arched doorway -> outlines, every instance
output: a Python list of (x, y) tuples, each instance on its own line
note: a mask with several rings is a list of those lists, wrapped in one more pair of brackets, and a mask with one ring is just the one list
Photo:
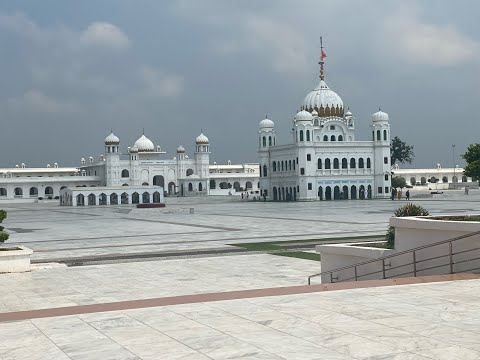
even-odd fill
[(245, 189), (252, 189), (252, 183), (251, 181), (247, 181), (245, 187)]
[(339, 186), (335, 186), (334, 189), (334, 200), (339, 200), (340, 198), (340, 188)]
[(421, 177), (421, 185), (425, 185), (426, 183), (426, 177)]
[(345, 199), (349, 199), (349, 190), (348, 186), (344, 185), (342, 188), (342, 198)]
[(458, 181), (458, 180), (457, 176), (453, 176), (452, 178), (452, 182), (455, 183), (459, 182)]
[(23, 195), (23, 189), (19, 187), (18, 187), (14, 189), (14, 193), (16, 197), (24, 196)]
[(318, 189), (318, 194), (319, 200), (324, 200), (323, 189), (323, 188), (321, 185)]
[(370, 185), (368, 185), (367, 190), (367, 198), (370, 199), (372, 198), (372, 186)]
[(170, 195), (174, 195), (175, 193), (175, 184), (174, 182), (170, 182), (168, 185), (168, 194)]
[(236, 192), (242, 191), (241, 190), (240, 183), (238, 182), (234, 182), (233, 186)]
[(155, 175), (153, 178), (153, 185), (155, 186), (159, 186), (164, 187), (164, 177), (161, 175)]
[(129, 202), (128, 198), (128, 194), (124, 192), (124, 193), (121, 194), (121, 204), (128, 204)]
[(107, 195), (103, 193), (101, 193), (99, 197), (99, 205), (107, 205)]
[(153, 203), (160, 203), (160, 193), (158, 192), (154, 192), (153, 195)]
[(96, 205), (96, 196), (92, 193), (88, 195), (88, 205)]
[(215, 189), (216, 187), (216, 181), (212, 179), (209, 183), (210, 189)]
[(135, 191), (132, 195), (132, 204), (138, 204), (139, 202), (139, 194), (136, 192)]
[(37, 187), (31, 187), (30, 190), (30, 194), (29, 192), (30, 196), (34, 197), (37, 196), (38, 196), (38, 191)]
[(199, 192), (203, 191), (203, 184), (200, 182), (199, 181), (198, 188)]
[(294, 187), (293, 190), (293, 200), (296, 201), (297, 199), (297, 194), (296, 187)]
[(273, 187), (273, 200), (276, 201), (278, 200), (277, 189), (276, 187)]
[(412, 185), (416, 185), (416, 178), (415, 177), (411, 177), (410, 180), (410, 184)]
[(118, 195), (116, 193), (112, 193), (110, 196), (110, 204), (113, 205), (118, 205)]
[(53, 188), (51, 186), (47, 186), (45, 189), (45, 196), (50, 196), (50, 198), (53, 194)]
[(463, 175), (465, 176), (462, 176), (462, 182), (467, 182), (467, 176)]
[(193, 191), (193, 184), (190, 182), (188, 185), (188, 191), (191, 192)]
[(83, 194), (78, 194), (76, 197), (77, 206), (84, 206), (85, 204), (85, 199)]
[(350, 198), (353, 199), (357, 199), (357, 189), (355, 185), (352, 185), (351, 187), (351, 191)]
[(150, 194), (148, 192), (144, 192), (142, 195), (142, 203), (150, 203)]
[(327, 186), (325, 189), (325, 200), (332, 200), (332, 191), (330, 186)]
[(365, 193), (365, 189), (364, 185), (361, 185), (359, 188), (359, 198), (362, 200), (364, 200), (366, 195)]

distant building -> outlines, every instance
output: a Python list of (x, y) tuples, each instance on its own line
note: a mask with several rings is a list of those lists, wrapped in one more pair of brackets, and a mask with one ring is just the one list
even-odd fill
[(260, 166), (260, 186), (262, 194), (266, 194), (268, 199), (277, 201), (284, 200), (323, 200), (346, 199), (381, 198), (390, 197), (391, 176), (390, 171), (390, 126), (388, 114), (380, 110), (371, 116), (372, 141), (356, 141), (355, 124), (356, 120), (337, 93), (330, 89), (325, 81), (323, 67), (323, 55), (320, 61), (320, 80), (317, 86), (307, 94), (301, 106), (301, 110), (291, 120), (291, 143), (278, 145), (273, 121), (267, 118), (260, 121), (258, 135), (258, 150)]

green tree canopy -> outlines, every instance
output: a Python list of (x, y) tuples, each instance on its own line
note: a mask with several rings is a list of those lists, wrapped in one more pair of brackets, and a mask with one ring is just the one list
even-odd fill
[(406, 182), (405, 178), (397, 176), (396, 177), (392, 177), (391, 182), (391, 186), (394, 188), (402, 188), (406, 187)]
[(391, 154), (391, 164), (393, 165), (397, 163), (412, 163), (414, 156), (413, 146), (407, 144), (403, 141), (396, 135), (391, 141), (391, 146), (390, 150)]
[(464, 169), (464, 174), (475, 179), (480, 178), (480, 144), (476, 143), (477, 144), (472, 144), (468, 146), (466, 153), (461, 156), (468, 163)]
[[(4, 232), (3, 233), (4, 227), (0, 226), (0, 244), (1, 244), (6, 241), (9, 238), (9, 234), (8, 234)], [(4, 222), (3, 221), (7, 216), (7, 215), (6, 211), (2, 210), (0, 210), (0, 223)]]

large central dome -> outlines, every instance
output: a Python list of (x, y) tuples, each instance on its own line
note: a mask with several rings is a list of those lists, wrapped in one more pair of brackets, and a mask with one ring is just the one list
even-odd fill
[(300, 109), (311, 112), (314, 110), (317, 112), (319, 117), (325, 117), (334, 116), (343, 117), (344, 113), (344, 108), (343, 101), (337, 93), (330, 89), (324, 80), (320, 80), (318, 86), (306, 96)]

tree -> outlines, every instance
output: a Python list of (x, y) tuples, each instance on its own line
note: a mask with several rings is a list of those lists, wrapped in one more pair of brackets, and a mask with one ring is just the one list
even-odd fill
[(465, 154), (461, 155), (462, 157), (467, 163), (466, 167), (464, 169), (464, 175), (477, 179), (480, 178), (480, 143), (472, 144), (469, 145)]
[[(1, 244), (6, 241), (9, 237), (9, 234), (8, 234), (4, 232), (3, 233), (4, 227), (0, 226), (0, 244)], [(2, 223), (5, 218), (6, 220), (7, 215), (6, 211), (2, 210), (0, 210), (0, 223)]]
[(405, 178), (397, 176), (396, 177), (392, 177), (391, 182), (391, 186), (394, 188), (398, 188), (402, 189), (402, 188), (406, 187), (406, 182)]
[(402, 141), (399, 137), (395, 136), (391, 141), (391, 166), (397, 163), (412, 163), (414, 156), (413, 146), (409, 145)]

